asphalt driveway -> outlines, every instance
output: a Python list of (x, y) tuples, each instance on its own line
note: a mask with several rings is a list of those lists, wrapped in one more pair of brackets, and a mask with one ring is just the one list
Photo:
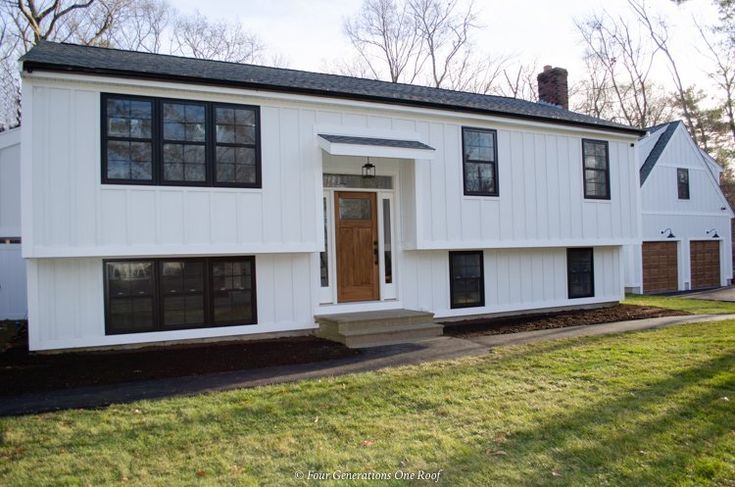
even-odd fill
[(690, 293), (680, 296), (693, 299), (709, 300), (728, 302), (735, 302), (735, 286), (730, 286), (716, 289), (698, 292)]

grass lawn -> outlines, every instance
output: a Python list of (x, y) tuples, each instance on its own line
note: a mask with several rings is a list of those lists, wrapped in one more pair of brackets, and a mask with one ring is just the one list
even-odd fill
[[(385, 370), (330, 379), (116, 406), (102, 410), (72, 411), (0, 420), (0, 485), (97, 485), (121, 483), (128, 485), (300, 485), (295, 472), (433, 472), (442, 470), (439, 485), (692, 485), (733, 485), (735, 481), (735, 320), (611, 336), (576, 339), (501, 348), (488, 356)], [(391, 480), (380, 485), (400, 485), (407, 482)], [(346, 484), (326, 480), (319, 485)]]
[(688, 299), (684, 297), (667, 296), (633, 295), (627, 295), (624, 303), (633, 305), (650, 306), (685, 311), (694, 314), (724, 314), (735, 313), (735, 303), (694, 299)]

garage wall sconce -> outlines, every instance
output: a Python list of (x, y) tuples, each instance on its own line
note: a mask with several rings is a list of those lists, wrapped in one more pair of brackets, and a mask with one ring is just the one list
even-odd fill
[(706, 231), (706, 234), (708, 234), (712, 233), (712, 238), (716, 239), (720, 238), (715, 228), (713, 228), (711, 229)]
[(663, 236), (667, 231), (668, 233), (665, 238), (670, 239), (676, 238), (671, 229), (672, 228), (666, 228), (660, 232)]

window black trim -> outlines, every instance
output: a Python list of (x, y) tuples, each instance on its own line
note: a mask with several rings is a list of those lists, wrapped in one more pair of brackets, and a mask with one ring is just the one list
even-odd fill
[[(497, 130), (484, 128), (461, 126), (461, 150), (463, 190), (465, 196), (486, 196), (495, 197), (499, 196), (498, 159), (498, 143)], [(465, 132), (467, 130), (490, 133), (492, 133), (494, 138), (494, 162), (484, 161), (473, 161), (465, 158)], [(493, 168), (495, 187), (495, 191), (491, 192), (472, 191), (468, 191), (465, 176), (465, 166), (467, 162), (487, 164), (491, 164)]]
[[(568, 299), (574, 299), (594, 297), (595, 295), (595, 284), (594, 261), (594, 248), (588, 247), (586, 248), (567, 248), (567, 253), (566, 258), (567, 262), (567, 283)], [(581, 252), (581, 251), (589, 253), (590, 259), (590, 280), (591, 278), (590, 294), (578, 295), (573, 295), (571, 288), (571, 268), (569, 255), (573, 252)]]
[[(101, 93), (100, 127), (101, 149), (101, 184), (132, 185), (144, 185), (190, 187), (225, 187), (262, 189), (261, 125), (260, 107), (255, 105), (236, 104), (161, 97), (152, 97), (112, 93)], [(153, 176), (151, 180), (113, 179), (107, 177), (107, 146), (108, 140), (138, 140), (127, 138), (111, 137), (107, 136), (107, 99), (128, 99), (152, 102), (151, 142), (152, 146), (152, 170)], [(167, 181), (163, 180), (163, 122), (162, 103), (205, 105), (205, 123), (207, 135), (204, 142), (206, 165), (205, 171), (206, 175), (205, 182)], [(255, 150), (255, 183), (216, 183), (216, 147), (224, 144), (216, 142), (216, 124), (214, 116), (217, 107), (248, 109), (253, 111), (255, 115), (255, 142), (252, 146)], [(234, 144), (235, 147), (247, 146), (247, 144)], [(148, 138), (139, 141), (149, 142)], [(184, 140), (177, 143), (186, 143)]]
[[(690, 200), (690, 187), (689, 172), (688, 168), (677, 168), (677, 187), (678, 199), (683, 200)], [(680, 174), (686, 174), (686, 183), (682, 183), (680, 179)]]
[[(601, 200), (611, 200), (610, 162), (609, 151), (609, 142), (605, 140), (593, 139), (588, 139), (582, 138), (582, 181), (583, 185), (584, 199)], [(606, 193), (604, 196), (592, 195), (588, 195), (586, 183), (586, 172), (588, 169), (586, 166), (584, 145), (587, 143), (598, 144), (603, 144), (605, 147), (605, 153), (607, 164), (607, 166), (605, 170), (593, 168), (588, 168), (591, 170), (605, 173), (606, 181)]]
[[(484, 259), (484, 252), (480, 250), (472, 250), (468, 251), (449, 251), (449, 273), (450, 295), (450, 309), (470, 308), (481, 307), (485, 307), (485, 288)], [(455, 284), (453, 279), (454, 269), (453, 256), (458, 255), (479, 255), (480, 259), (480, 303), (455, 304), (454, 293), (454, 288)]]
[[(253, 325), (258, 323), (257, 312), (256, 263), (254, 256), (227, 256), (223, 257), (215, 257), (177, 258), (173, 257), (161, 258), (143, 258), (103, 259), (103, 263), (105, 335), (118, 335), (205, 328), (215, 328), (219, 327)], [(153, 328), (149, 330), (110, 330), (110, 308), (109, 281), (107, 273), (107, 264), (117, 262), (153, 262)], [(164, 327), (163, 322), (163, 302), (160, 288), (161, 276), (161, 262), (179, 262), (181, 261), (204, 262), (204, 286), (203, 290), (205, 310), (205, 323), (173, 327)], [(251, 298), (252, 318), (249, 322), (214, 322), (213, 295), (213, 274), (211, 270), (212, 264), (221, 261), (249, 261), (251, 265)]]

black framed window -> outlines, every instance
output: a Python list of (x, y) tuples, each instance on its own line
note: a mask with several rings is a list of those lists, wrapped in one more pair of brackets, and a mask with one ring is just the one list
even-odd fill
[(463, 168), (464, 190), (464, 195), (498, 196), (497, 135), (496, 130), (462, 127)]
[(110, 184), (153, 184), (187, 186), (261, 187), (261, 160), (260, 151), (259, 108), (254, 106), (109, 94), (102, 94), (102, 182)]
[(592, 248), (569, 248), (567, 252), (568, 293), (570, 299), (590, 297), (594, 297), (594, 267), (593, 258), (594, 254)]
[(150, 260), (139, 260), (141, 261), (105, 262), (105, 273), (107, 290), (106, 295), (107, 301), (106, 305), (107, 315), (106, 322), (108, 333), (149, 331), (153, 329), (156, 323), (155, 302), (156, 291), (155, 287), (155, 262)]
[(114, 260), (104, 261), (106, 334), (119, 334), (219, 326), (256, 324), (257, 320), (257, 310), (255, 276), (255, 257), (244, 257)]
[(102, 106), (103, 134), (103, 164), (104, 180), (115, 183), (122, 182), (129, 182), (137, 184), (149, 184), (154, 182), (154, 102), (152, 98), (107, 96), (103, 98)]
[(165, 101), (161, 103), (162, 115), (162, 181), (169, 183), (184, 183), (205, 184), (207, 180), (206, 141), (207, 132), (206, 125), (206, 105), (198, 103), (176, 103)]
[(607, 141), (582, 139), (583, 154), (584, 196), (587, 199), (610, 199), (609, 147)]
[(688, 169), (684, 168), (677, 168), (677, 179), (678, 199), (690, 199), (689, 174)]
[(219, 184), (234, 185), (253, 185), (259, 180), (256, 142), (258, 133), (257, 128), (256, 111), (235, 106), (215, 106), (216, 143), (215, 164), (215, 179)]
[(210, 259), (210, 273), (212, 281), (212, 298), (213, 322), (219, 324), (233, 324), (254, 322), (256, 313), (255, 290), (255, 277), (254, 260), (234, 260), (230, 258)]
[(484, 286), (483, 251), (455, 251), (449, 253), (450, 287), (450, 308), (478, 307), (484, 306)]
[(184, 259), (182, 260), (167, 260), (159, 262), (160, 275), (159, 284), (161, 307), (161, 326), (165, 329), (173, 329), (206, 323), (205, 310), (205, 264), (204, 260)]

